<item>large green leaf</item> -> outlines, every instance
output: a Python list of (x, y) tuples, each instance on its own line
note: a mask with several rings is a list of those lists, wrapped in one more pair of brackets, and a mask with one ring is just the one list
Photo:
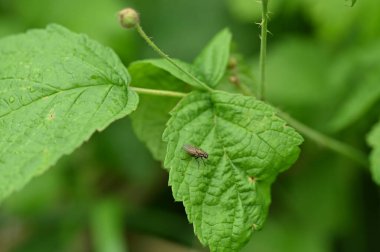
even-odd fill
[[(169, 183), (172, 187), (174, 198), (178, 201), (183, 201), (190, 222), (194, 223), (194, 229), (202, 243), (209, 246), (212, 251), (238, 251), (249, 239), (253, 230), (260, 229), (266, 217), (270, 200), (270, 186), (278, 173), (288, 168), (298, 157), (302, 137), (291, 128), (285, 125), (284, 121), (276, 116), (273, 108), (266, 104), (251, 97), (217, 91), (210, 93), (194, 92), (184, 98), (172, 112), (172, 116), (162, 138), (168, 143), (165, 166), (170, 172)], [(183, 150), (184, 144), (190, 144), (201, 148), (209, 154), (209, 158), (204, 164), (189, 157)]]
[(372, 175), (374, 181), (379, 185), (380, 185), (380, 122), (373, 127), (367, 138), (368, 143), (373, 149), (370, 155), (370, 168)]
[(226, 71), (228, 61), (230, 53), (230, 45), (232, 37), (231, 33), (228, 29), (224, 29), (215, 36), (209, 43), (195, 60), (194, 64), (200, 71), (204, 77), (203, 79), (208, 85), (213, 87), (217, 85), (223, 76)]
[(127, 88), (130, 78), (128, 73), (118, 58), (112, 50), (104, 47), (83, 35), (78, 35), (58, 25), (50, 25), (44, 30), (32, 30), (27, 33), (10, 37), (0, 40), (0, 92), (1, 96), (0, 115), (0, 200), (14, 191), (19, 189), (33, 177), (43, 172), (57, 161), (62, 155), (70, 153), (97, 130), (102, 130), (115, 120), (125, 116), (136, 108), (138, 101), (138, 96)]
[[(152, 153), (155, 159), (163, 161), (166, 153), (166, 143), (162, 141), (162, 135), (166, 127), (166, 124), (170, 117), (169, 113), (181, 99), (174, 97), (169, 97), (146, 95), (141, 95), (137, 112), (131, 115), (132, 123), (135, 133), (147, 146)], [(186, 91), (186, 84), (165, 71), (155, 66), (151, 60), (144, 60), (142, 61), (137, 61), (130, 65), (128, 69), (132, 77), (132, 85), (138, 87), (176, 91)]]

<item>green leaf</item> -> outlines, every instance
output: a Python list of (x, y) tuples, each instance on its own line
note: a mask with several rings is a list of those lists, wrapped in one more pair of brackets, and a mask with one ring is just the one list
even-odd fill
[[(180, 99), (175, 97), (168, 97), (145, 95), (140, 95), (139, 107), (137, 113), (131, 114), (132, 123), (135, 133), (147, 146), (152, 153), (155, 159), (163, 161), (166, 153), (166, 143), (162, 141), (162, 135), (166, 126), (166, 124), (170, 117), (169, 113), (174, 107)], [(176, 91), (186, 91), (186, 86), (184, 82), (179, 80), (165, 71), (157, 67), (151, 63), (151, 60), (145, 60), (141, 61), (137, 61), (131, 64), (128, 69), (132, 77), (132, 85), (138, 87)]]
[(380, 122), (378, 122), (373, 128), (369, 134), (367, 138), (368, 143), (373, 149), (370, 155), (370, 168), (372, 175), (374, 181), (379, 185), (380, 185)]
[[(196, 59), (194, 65), (189, 64), (178, 59), (174, 59), (174, 62), (205, 85), (213, 87), (217, 85), (225, 73), (228, 62), (231, 38), (231, 34), (228, 29), (225, 29), (216, 35)], [(193, 78), (181, 71), (167, 60), (159, 59), (150, 59), (143, 62), (149, 63), (169, 73), (178, 79), (194, 87), (203, 89), (202, 85)]]
[[(186, 83), (197, 88), (203, 88), (198, 82), (181, 71), (166, 60), (162, 59), (147, 59), (149, 60), (144, 60), (144, 62), (149, 63), (167, 72)], [(177, 64), (189, 73), (198, 78), (201, 82), (203, 77), (200, 73), (198, 69), (191, 65), (185, 62), (181, 61), (177, 59), (174, 59), (175, 63)]]
[(0, 91), (1, 95), (0, 112), (0, 201), (12, 192), (21, 188), (33, 177), (43, 172), (52, 165), (62, 156), (71, 152), (90, 137), (97, 130), (102, 130), (115, 120), (124, 117), (136, 108), (138, 101), (138, 96), (128, 89), (129, 75), (119, 59), (111, 49), (102, 46), (83, 35), (79, 35), (71, 32), (65, 28), (57, 25), (50, 25), (44, 30), (32, 30), (24, 34), (13, 36), (0, 40)]
[[(249, 239), (253, 230), (261, 228), (266, 217), (270, 200), (270, 186), (276, 177), (278, 173), (286, 169), (295, 162), (299, 153), (298, 145), (302, 143), (302, 137), (290, 127), (286, 126), (284, 121), (276, 116), (273, 108), (266, 104), (251, 97), (217, 91), (209, 93), (193, 92), (182, 100), (172, 112), (172, 116), (162, 138), (168, 143), (165, 165), (170, 174), (169, 180), (175, 200), (183, 202), (190, 222), (194, 223), (195, 232), (202, 243), (209, 246), (212, 251), (238, 251)], [(209, 154), (208, 159), (204, 164), (195, 160), (185, 153), (183, 149), (184, 144), (190, 144), (199, 147)]]
[(221, 79), (226, 71), (227, 66), (230, 52), (230, 45), (232, 37), (231, 33), (228, 29), (224, 29), (215, 36), (209, 43), (201, 53), (195, 60), (194, 64), (200, 71), (204, 76), (203, 80), (208, 86), (214, 87), (218, 84)]

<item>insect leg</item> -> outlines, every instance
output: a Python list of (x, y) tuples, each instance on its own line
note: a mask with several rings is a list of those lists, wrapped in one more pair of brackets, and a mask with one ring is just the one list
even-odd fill
[(195, 157), (195, 161), (196, 159), (198, 166), (198, 170), (199, 168), (199, 162), (198, 158), (200, 157)]
[(202, 161), (204, 166), (206, 166), (204, 158), (201, 158)]
[(189, 160), (187, 159), (191, 158), (191, 156), (189, 156), (185, 158), (180, 158), (183, 160)]

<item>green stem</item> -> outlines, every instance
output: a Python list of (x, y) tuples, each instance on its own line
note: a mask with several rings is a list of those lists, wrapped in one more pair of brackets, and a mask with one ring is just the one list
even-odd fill
[[(368, 167), (368, 160), (366, 155), (359, 150), (348, 145), (323, 134), (317, 131), (298, 121), (282, 111), (278, 110), (278, 114), (292, 126), (307, 137), (323, 146), (332, 150), (362, 165), (363, 166)], [(266, 70), (266, 60), (267, 40), (268, 10), (268, 4), (269, 0), (261, 0), (262, 6), (261, 36), (260, 55), (260, 81), (258, 87), (257, 98), (261, 100), (265, 100)], [(242, 90), (243, 92), (247, 94), (247, 90)]]
[(368, 160), (366, 155), (359, 150), (353, 147), (323, 134), (317, 131), (298, 121), (282, 111), (278, 110), (277, 112), (279, 116), (289, 123), (292, 126), (307, 137), (323, 146), (332, 150), (348, 158), (365, 167), (369, 166)]
[(270, 0), (261, 0), (262, 6), (262, 20), (260, 25), (261, 27), (261, 34), (260, 39), (261, 37), (260, 54), (260, 81), (258, 87), (257, 98), (261, 100), (265, 100), (265, 92), (266, 70), (266, 59), (267, 35), (268, 13), (268, 1)]
[(159, 96), (173, 97), (177, 97), (181, 98), (186, 96), (188, 94), (179, 92), (162, 90), (150, 89), (134, 87), (130, 86), (130, 89), (136, 92), (141, 94), (145, 94)]
[(141, 25), (138, 24), (136, 27), (137, 30), (140, 35), (148, 44), (148, 45), (162, 57), (172, 64), (175, 67), (190, 78), (197, 82), (201, 87), (208, 91), (213, 91), (213, 89), (208, 86), (193, 75), (184, 69), (179, 65), (172, 59), (159, 48), (146, 34), (143, 30), (141, 26)]

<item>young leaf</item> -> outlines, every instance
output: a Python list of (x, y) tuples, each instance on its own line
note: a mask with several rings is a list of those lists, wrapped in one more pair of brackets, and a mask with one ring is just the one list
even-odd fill
[[(140, 98), (138, 112), (131, 115), (132, 125), (136, 134), (147, 146), (152, 153), (155, 159), (163, 161), (166, 153), (166, 143), (162, 141), (162, 135), (166, 126), (166, 124), (170, 117), (169, 113), (181, 99), (174, 97), (166, 97), (146, 95), (141, 95)], [(138, 87), (185, 92), (186, 88), (185, 83), (179, 80), (165, 71), (157, 67), (148, 60), (138, 61), (131, 64), (128, 69), (132, 77), (132, 85)]]
[[(162, 137), (168, 144), (165, 165), (170, 174), (169, 180), (175, 200), (183, 202), (190, 222), (194, 223), (195, 232), (202, 243), (209, 246), (212, 251), (238, 251), (249, 239), (253, 230), (260, 229), (266, 217), (270, 200), (270, 186), (279, 172), (285, 170), (297, 159), (299, 152), (298, 146), (303, 142), (302, 137), (290, 127), (286, 126), (284, 121), (276, 116), (273, 108), (266, 104), (251, 97), (217, 91), (210, 93), (194, 92), (184, 98), (172, 112), (172, 116)], [(208, 153), (208, 159), (204, 163), (189, 156), (183, 149), (184, 144), (189, 144), (199, 147)]]
[(154, 59), (146, 60), (143, 62), (149, 63), (169, 73), (185, 83), (197, 88), (203, 88), (200, 82), (207, 86), (213, 87), (217, 85), (225, 73), (228, 62), (231, 38), (231, 33), (226, 29), (216, 35), (196, 59), (194, 65), (175, 59), (173, 61), (187, 72), (195, 77), (198, 81), (183, 72), (166, 60), (160, 59)]
[(380, 122), (378, 122), (373, 128), (369, 134), (367, 138), (368, 143), (373, 149), (370, 155), (370, 168), (372, 175), (374, 181), (379, 185), (380, 185)]
[(214, 87), (217, 85), (223, 76), (226, 70), (230, 52), (230, 45), (232, 37), (231, 33), (228, 29), (224, 29), (216, 35), (195, 60), (194, 64), (200, 71), (204, 75), (204, 80), (209, 86)]
[[(180, 80), (190, 85), (198, 88), (202, 88), (202, 86), (196, 81), (178, 69), (169, 62), (163, 59), (151, 59), (147, 60), (144, 60), (144, 62), (149, 63), (169, 73)], [(182, 67), (185, 70), (197, 78), (201, 81), (202, 81), (203, 77), (199, 72), (199, 70), (193, 66), (185, 62), (181, 61), (177, 59), (174, 59), (175, 63)]]
[(131, 78), (115, 53), (110, 49), (102, 46), (83, 35), (79, 35), (71, 32), (65, 28), (57, 25), (50, 25), (44, 30), (33, 30), (24, 34), (8, 37), (0, 40), (0, 91), (1, 95), (0, 116), (0, 201), (12, 192), (21, 188), (33, 177), (43, 172), (57, 161), (62, 155), (70, 153), (93, 134), (97, 130), (102, 130), (115, 120), (125, 116), (136, 108), (138, 101), (138, 96), (127, 88)]

